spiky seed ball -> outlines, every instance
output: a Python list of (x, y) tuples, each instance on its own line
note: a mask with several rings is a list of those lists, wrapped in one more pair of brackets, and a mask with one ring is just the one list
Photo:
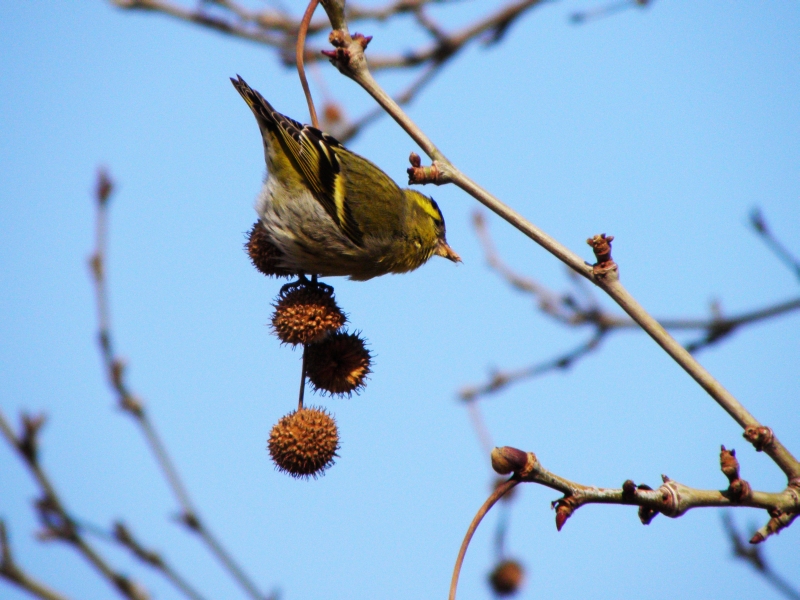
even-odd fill
[(306, 344), (321, 340), (326, 334), (337, 330), (345, 324), (346, 318), (336, 303), (333, 296), (333, 287), (301, 282), (296, 284), (290, 284), (282, 289), (277, 299), (272, 322), (274, 332), (282, 342), (294, 345), (299, 344)]
[(291, 413), (281, 418), (277, 424), (272, 428), (268, 442), (268, 450), (277, 469), (296, 478), (306, 479), (311, 477), (316, 478), (334, 464), (334, 458), (339, 447), (338, 429), (333, 418), (321, 408), (309, 407)]
[(262, 273), (268, 276), (281, 277), (287, 277), (296, 276), (297, 274), (289, 271), (277, 265), (277, 260), (281, 255), (280, 250), (272, 243), (262, 222), (259, 219), (253, 226), (248, 236), (248, 242), (244, 245), (254, 267)]
[(317, 343), (307, 346), (306, 353), (306, 374), (315, 390), (320, 390), (339, 395), (350, 394), (364, 387), (366, 377), (370, 372), (371, 356), (365, 345), (364, 341), (357, 333), (337, 332)]
[(522, 566), (518, 561), (507, 559), (499, 562), (489, 576), (489, 581), (492, 588), (496, 595), (501, 596), (509, 596), (518, 592), (522, 584), (524, 577), (524, 570)]

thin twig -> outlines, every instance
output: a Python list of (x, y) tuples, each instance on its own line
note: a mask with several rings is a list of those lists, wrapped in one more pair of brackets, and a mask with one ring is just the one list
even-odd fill
[(97, 303), (99, 334), (102, 360), (112, 389), (117, 398), (118, 406), (132, 417), (142, 433), (182, 511), (180, 521), (200, 537), (211, 552), (246, 593), (254, 599), (260, 600), (265, 597), (202, 522), (186, 488), (163, 442), (142, 403), (129, 389), (125, 376), (125, 362), (114, 352), (105, 270), (107, 237), (108, 203), (113, 190), (113, 183), (107, 173), (101, 169), (99, 175), (96, 195), (96, 244), (90, 262)]
[(81, 527), (94, 534), (114, 541), (126, 548), (138, 559), (158, 571), (179, 591), (191, 600), (206, 600), (203, 596), (185, 579), (158, 553), (147, 549), (137, 540), (133, 536), (127, 526), (120, 522), (114, 524), (113, 533), (108, 532), (96, 526), (87, 529), (87, 523), (79, 522)]
[[(539, 310), (561, 324), (573, 327), (592, 325), (594, 332), (593, 337), (570, 352), (515, 371), (500, 371), (491, 374), (489, 381), (483, 384), (464, 388), (460, 394), (463, 400), (469, 400), (504, 389), (507, 385), (569, 366), (598, 347), (603, 338), (615, 331), (627, 329), (639, 329), (639, 325), (627, 315), (613, 314), (603, 309), (589, 292), (581, 287), (585, 280), (573, 276), (577, 292), (584, 296), (583, 302), (573, 293), (556, 293), (531, 278), (517, 273), (502, 260), (490, 235), (484, 214), (477, 210), (473, 216), (473, 225), (488, 264), (513, 288), (531, 295), (536, 299)], [(800, 297), (777, 304), (744, 312), (737, 315), (725, 317), (716, 308), (710, 318), (663, 318), (658, 320), (666, 330), (704, 331), (702, 337), (685, 345), (688, 352), (696, 352), (726, 338), (743, 326), (769, 319), (800, 309)]]
[[(492, 465), (499, 474), (515, 473), (523, 483), (535, 483), (561, 492), (564, 496), (553, 503), (556, 513), (556, 526), (559, 531), (578, 507), (589, 504), (608, 504), (640, 506), (639, 518), (645, 524), (649, 524), (653, 517), (660, 513), (672, 518), (680, 517), (692, 508), (711, 507), (752, 507), (764, 509), (771, 515), (788, 515), (788, 523), (800, 510), (800, 503), (797, 492), (791, 485), (779, 493), (765, 492), (753, 490), (747, 482), (739, 478), (735, 453), (727, 450), (722, 446), (720, 462), (724, 473), (725, 467), (723, 459), (725, 455), (735, 463), (735, 473), (728, 472), (729, 486), (728, 490), (703, 490), (686, 486), (662, 474), (662, 485), (656, 489), (627, 480), (621, 488), (605, 488), (573, 482), (546, 469), (532, 452), (526, 452), (510, 447), (496, 448), (492, 453)], [(787, 525), (775, 523), (777, 517), (771, 516), (769, 525), (774, 528), (769, 534), (776, 533)], [(750, 543), (758, 543), (764, 540), (755, 536)]]
[(467, 407), (473, 427), (482, 449), (485, 455), (490, 455), (494, 445), (492, 441), (491, 435), (486, 425), (481, 412), (479, 403), (475, 402), (469, 402)]
[(580, 12), (576, 12), (571, 15), (570, 20), (575, 24), (580, 24), (606, 17), (611, 16), (621, 11), (635, 7), (643, 7), (649, 4), (653, 0), (619, 0), (603, 6)]
[(17, 438), (1, 410), (0, 413), (0, 431), (11, 446), (17, 449), (43, 493), (43, 497), (36, 504), (45, 528), (44, 533), (45, 539), (57, 539), (71, 544), (102, 576), (112, 587), (129, 600), (146, 600), (150, 597), (141, 586), (115, 570), (105, 558), (84, 538), (71, 515), (67, 510), (38, 460), (29, 456), (24, 450), (25, 444), (23, 437)]
[[(540, 284), (531, 278), (519, 274), (510, 268), (501, 258), (489, 233), (485, 218), (481, 212), (476, 211), (473, 217), (473, 225), (484, 252), (487, 263), (512, 287), (522, 292), (531, 294), (538, 302), (538, 308), (547, 315), (564, 324), (573, 326), (591, 324), (598, 325), (608, 329), (624, 329), (639, 328), (638, 324), (628, 316), (612, 314), (603, 310), (592, 297), (588, 298), (587, 305), (581, 305), (571, 293), (557, 293)], [(703, 344), (693, 343), (693, 350), (718, 341), (743, 325), (751, 324), (800, 309), (800, 298), (795, 298), (775, 304), (726, 317), (716, 314), (709, 318), (662, 318), (658, 319), (662, 326), (669, 330), (704, 330), (708, 333)]]
[(304, 394), (306, 379), (307, 357), (307, 349), (308, 345), (304, 343), (303, 350), (301, 372), (301, 378), (299, 390), (298, 407), (297, 411), (303, 410), (304, 404)]
[(18, 566), (14, 560), (4, 521), (0, 519), (0, 577), (5, 579), (10, 582), (25, 590), (31, 594), (43, 600), (68, 600), (67, 597), (47, 586), (25, 572)]
[(786, 580), (774, 571), (764, 556), (763, 546), (759, 545), (748, 544), (737, 528), (730, 511), (724, 511), (722, 515), (723, 524), (731, 544), (734, 557), (747, 563), (753, 567), (758, 575), (775, 588), (783, 595), (791, 600), (800, 600), (800, 592)]
[[(497, 43), (509, 29), (511, 24), (521, 17), (526, 11), (542, 3), (544, 0), (516, 0), (487, 15), (451, 34), (440, 32), (435, 41), (424, 48), (408, 51), (395, 55), (371, 55), (369, 59), (370, 69), (375, 72), (386, 69), (405, 69), (433, 62), (443, 62), (457, 54), (468, 45), (485, 34), (489, 34), (487, 43)], [(319, 58), (321, 49), (307, 49), (306, 59)], [(336, 25), (332, 23), (334, 29), (342, 29)]]
[(296, 49), (296, 59), (297, 69), (303, 91), (307, 101), (311, 122), (314, 128), (319, 129), (319, 123), (313, 100), (305, 73), (303, 56), (304, 52), (306, 36), (312, 16), (320, 0), (310, 0), (307, 8), (301, 22), (297, 38)]
[(559, 356), (513, 371), (496, 371), (491, 374), (488, 382), (478, 385), (464, 387), (459, 392), (460, 398), (471, 405), (480, 397), (494, 393), (514, 383), (539, 376), (553, 371), (567, 369), (575, 362), (595, 350), (606, 335), (606, 329), (597, 329), (592, 337), (571, 350)]
[[(395, 96), (395, 100), (399, 105), (403, 106), (410, 103), (423, 88), (440, 72), (440, 68), (443, 63), (438, 62), (434, 62), (425, 67), (422, 73), (402, 92)], [(387, 113), (379, 106), (371, 110), (355, 121), (349, 124), (345, 127), (335, 136), (340, 142), (344, 143), (356, 136), (364, 128)]]
[(750, 215), (750, 223), (753, 228), (760, 238), (775, 255), (780, 260), (793, 271), (796, 277), (800, 278), (800, 259), (796, 258), (774, 235), (768, 225), (760, 209), (754, 208)]
[[(293, 64), (297, 58), (286, 54), (287, 49), (294, 46), (295, 36), (300, 27), (300, 20), (282, 11), (270, 10), (251, 11), (231, 0), (218, 0), (189, 7), (166, 0), (109, 0), (118, 8), (164, 14), (173, 18), (211, 29), (217, 32), (274, 47), (284, 52), (283, 58), (287, 65)], [(378, 70), (387, 68), (402, 69), (440, 60), (459, 51), (468, 44), (484, 34), (489, 33), (489, 44), (498, 41), (514, 21), (530, 7), (540, 3), (544, 0), (516, 0), (454, 33), (450, 34), (432, 27), (431, 22), (423, 17), (415, 17), (422, 27), (432, 33), (436, 31), (434, 43), (426, 47), (397, 54), (373, 57), (373, 69)], [(409, 13), (419, 15), (422, 8), (430, 4), (445, 4), (445, 0), (394, 0), (381, 7), (348, 6), (346, 12), (349, 22), (384, 21)], [(319, 34), (327, 28), (323, 20), (311, 22), (307, 31), (312, 35)], [(320, 61), (320, 48), (306, 50), (303, 55), (306, 61)], [(214, 5), (231, 14), (212, 14), (205, 9), (206, 4)]]

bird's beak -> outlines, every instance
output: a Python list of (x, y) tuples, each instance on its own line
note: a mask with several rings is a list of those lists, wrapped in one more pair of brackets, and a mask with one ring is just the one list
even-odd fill
[(457, 263), (462, 261), (460, 257), (447, 243), (442, 237), (438, 242), (436, 247), (434, 251), (434, 254), (445, 258), (453, 262)]

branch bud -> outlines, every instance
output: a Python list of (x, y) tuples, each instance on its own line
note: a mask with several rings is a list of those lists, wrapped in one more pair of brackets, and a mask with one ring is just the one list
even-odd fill
[(517, 473), (524, 469), (527, 463), (528, 455), (524, 451), (511, 447), (505, 446), (501, 448), (497, 447), (492, 450), (491, 457), (492, 468), (500, 475), (506, 475), (513, 472)]
[(762, 451), (773, 442), (774, 435), (771, 429), (763, 426), (759, 427), (750, 426), (745, 429), (743, 437), (751, 443), (758, 452)]
[(720, 464), (722, 472), (728, 479), (730, 483), (732, 483), (739, 478), (739, 463), (735, 456), (735, 449), (727, 450), (724, 445), (721, 446), (720, 459)]

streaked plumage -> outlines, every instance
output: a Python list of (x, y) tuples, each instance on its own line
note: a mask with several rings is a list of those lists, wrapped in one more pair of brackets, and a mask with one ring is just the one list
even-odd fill
[(268, 176), (256, 204), (256, 210), (271, 240), (282, 256), (277, 262), (289, 271), (318, 276), (348, 276), (352, 279), (363, 280), (389, 273), (399, 273), (414, 270), (436, 254), (457, 262), (461, 260), (446, 242), (444, 220), (436, 202), (413, 190), (399, 188), (387, 175), (371, 162), (348, 150), (332, 137), (312, 127), (303, 125), (279, 113), (239, 76), (231, 80), (254, 114), (262, 134)]

